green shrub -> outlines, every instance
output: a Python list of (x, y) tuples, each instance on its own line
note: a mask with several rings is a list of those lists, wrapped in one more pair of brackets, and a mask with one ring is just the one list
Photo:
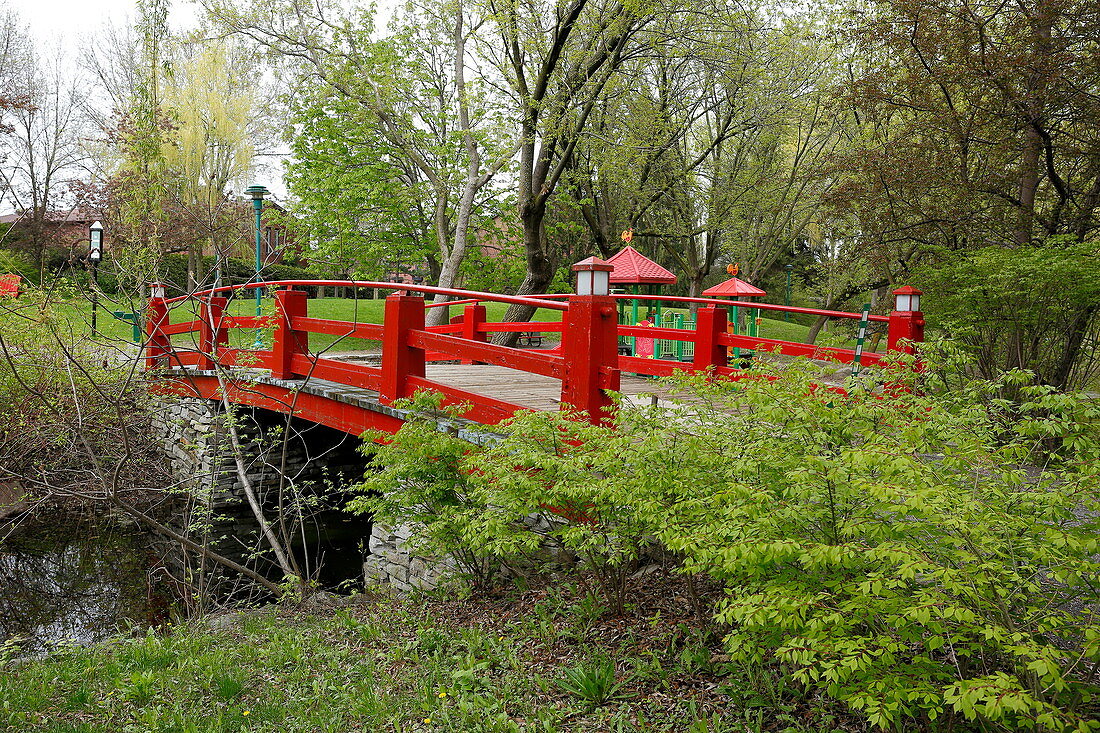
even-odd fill
[(466, 530), (472, 523), (472, 517), (485, 509), (470, 498), (472, 476), (462, 468), (463, 456), (471, 448), (470, 443), (453, 433), (440, 430), (435, 419), (441, 413), (439, 396), (419, 394), (415, 399), (396, 401), (395, 407), (411, 411), (409, 418), (396, 435), (369, 431), (364, 434), (364, 450), (370, 458), (366, 479), (355, 488), (363, 494), (348, 505), (349, 511), (371, 514), (374, 521), (390, 525), (413, 524), (414, 530), (410, 544), (412, 550), (423, 556), (438, 557), (450, 555), (477, 586), (485, 586), (500, 567), (500, 553), (489, 552), (469, 542)]
[[(482, 561), (535, 557), (549, 543), (581, 559), (580, 569), (594, 573), (613, 609), (624, 610), (636, 561), (656, 545), (679, 562), (680, 572), (710, 576), (727, 591), (712, 611), (723, 628), (730, 662), (752, 669), (776, 665), (801, 687), (821, 690), (861, 712), (878, 728), (912, 730), (973, 724), (985, 730), (1097, 731), (1100, 657), (1100, 530), (1100, 403), (1032, 384), (1032, 374), (1013, 370), (994, 380), (979, 380), (946, 349), (927, 348), (921, 372), (904, 363), (866, 371), (846, 391), (816, 385), (817, 367), (805, 362), (772, 369), (765, 364), (751, 377), (734, 383), (697, 376), (678, 380), (688, 399), (674, 409), (621, 404), (612, 426), (596, 426), (557, 414), (525, 413), (494, 429), (502, 438), (477, 448), (424, 422), (413, 422), (375, 456), (382, 471), (371, 487), (401, 486), (372, 505), (388, 517), (421, 521), (436, 547), (465, 551)], [(534, 515), (547, 520), (544, 538), (527, 531)], [(1023, 396), (1015, 403), (999, 397), (1008, 392)]]
[(1008, 369), (1021, 368), (1033, 371), (1040, 382), (1063, 387), (1085, 388), (1100, 375), (1100, 361), (1095, 349), (1088, 346), (1100, 336), (1100, 254), (1096, 242), (1080, 244), (1065, 238), (1056, 238), (1045, 244), (1020, 248), (989, 247), (948, 254), (923, 270), (917, 283), (935, 297), (925, 298), (925, 312), (931, 328), (939, 329), (974, 352), (977, 371), (989, 379)]

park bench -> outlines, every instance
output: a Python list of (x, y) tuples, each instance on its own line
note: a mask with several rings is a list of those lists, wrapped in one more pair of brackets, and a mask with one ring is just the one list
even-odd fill
[(5, 297), (18, 298), (20, 293), (21, 281), (21, 276), (14, 274), (5, 274), (0, 276), (0, 297)]
[(518, 338), (518, 345), (530, 347), (542, 347), (544, 338), (539, 332), (523, 332)]

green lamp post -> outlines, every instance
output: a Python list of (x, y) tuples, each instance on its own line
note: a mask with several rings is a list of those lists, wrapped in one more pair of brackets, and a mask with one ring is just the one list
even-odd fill
[[(255, 216), (255, 260), (256, 282), (260, 281), (263, 264), (262, 253), (262, 215), (264, 198), (270, 193), (263, 185), (252, 185), (244, 191), (252, 197)], [(262, 316), (262, 295), (261, 288), (255, 288), (255, 309), (257, 318)], [(256, 343), (256, 348), (260, 347), (262, 343), (259, 330), (257, 330)]]
[[(785, 299), (785, 306), (789, 307), (791, 303), (791, 281), (793, 266), (793, 264), (788, 264), (785, 266), (786, 276)], [(784, 312), (784, 321), (789, 323), (790, 317), (790, 312)]]

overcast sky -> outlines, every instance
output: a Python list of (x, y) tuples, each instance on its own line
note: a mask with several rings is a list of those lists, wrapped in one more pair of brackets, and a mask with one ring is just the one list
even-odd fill
[[(120, 25), (136, 15), (136, 4), (134, 0), (0, 0), (0, 6), (5, 5), (16, 11), (35, 36), (42, 41), (57, 39), (70, 48), (79, 47), (81, 38), (95, 34), (108, 20)], [(189, 23), (196, 16), (196, 5), (185, 0), (173, 0), (170, 23), (175, 28)]]

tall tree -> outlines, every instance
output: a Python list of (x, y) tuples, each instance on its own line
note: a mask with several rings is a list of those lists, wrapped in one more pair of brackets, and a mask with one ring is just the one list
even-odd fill
[(54, 244), (63, 216), (74, 203), (69, 186), (78, 173), (77, 168), (87, 155), (83, 143), (89, 134), (87, 119), (83, 112), (84, 84), (81, 79), (70, 75), (60, 49), (56, 49), (48, 62), (30, 53), (21, 85), (26, 94), (25, 101), (13, 115), (12, 149), (6, 174), (10, 200), (23, 214), (22, 222), (29, 235), (29, 247), (40, 277), (44, 275), (49, 247)]
[[(496, 39), (482, 41), (482, 53), (505, 81), (518, 124), (519, 141), (516, 202), (522, 227), (527, 274), (519, 290), (521, 294), (543, 293), (553, 280), (557, 263), (544, 229), (548, 204), (566, 173), (592, 117), (602, 103), (609, 84), (631, 54), (643, 51), (637, 40), (643, 28), (666, 9), (654, 4), (626, 4), (613, 0), (539, 0), (523, 3), (506, 0), (488, 0)], [(532, 316), (530, 307), (512, 305), (506, 317), (514, 321)]]
[(202, 279), (202, 254), (205, 249), (213, 250), (219, 261), (228, 255), (239, 234), (241, 213), (237, 205), (227, 197), (232, 184), (242, 191), (253, 161), (253, 139), (257, 136), (256, 87), (254, 61), (249, 53), (238, 44), (222, 40), (191, 44), (183, 49), (163, 90), (164, 103), (176, 128), (171, 145), (164, 150), (174, 208), (192, 234), (184, 240), (188, 257), (188, 288), (195, 289)]
[[(243, 35), (287, 59), (303, 82), (322, 85), (339, 104), (350, 103), (363, 109), (360, 117), (402, 162), (399, 168), (412, 169), (431, 194), (432, 232), (438, 254), (438, 284), (443, 287), (455, 286), (468, 245), (471, 219), (479, 193), (510, 162), (512, 146), (500, 138), (501, 129), (486, 85), (467, 78), (469, 38), (483, 22), (463, 1), (432, 5), (409, 4), (399, 11), (393, 32), (381, 39), (373, 38), (373, 12), (361, 8), (341, 9), (334, 4), (320, 3), (306, 7), (293, 2), (246, 13), (221, 0), (204, 0), (209, 17), (227, 31)], [(434, 308), (431, 318), (441, 319), (446, 311)]]
[[(1066, 235), (1077, 242), (1091, 239), (1100, 227), (1100, 144), (1091, 132), (1100, 116), (1100, 99), (1094, 91), (1098, 68), (1095, 40), (1100, 33), (1100, 7), (1087, 0), (1024, 0), (1011, 4), (954, 0), (881, 0), (867, 4), (853, 34), (859, 62), (846, 89), (863, 134), (852, 154), (842, 162), (846, 178), (836, 200), (858, 217), (864, 237), (880, 242), (896, 271), (906, 271), (915, 259), (932, 252), (991, 247), (1023, 248)], [(1067, 318), (1075, 325), (1064, 335), (1061, 353), (1040, 378), (1058, 386), (1065, 385), (1100, 305), (1085, 305)], [(1002, 366), (1033, 366), (1023, 342), (1008, 346)]]

